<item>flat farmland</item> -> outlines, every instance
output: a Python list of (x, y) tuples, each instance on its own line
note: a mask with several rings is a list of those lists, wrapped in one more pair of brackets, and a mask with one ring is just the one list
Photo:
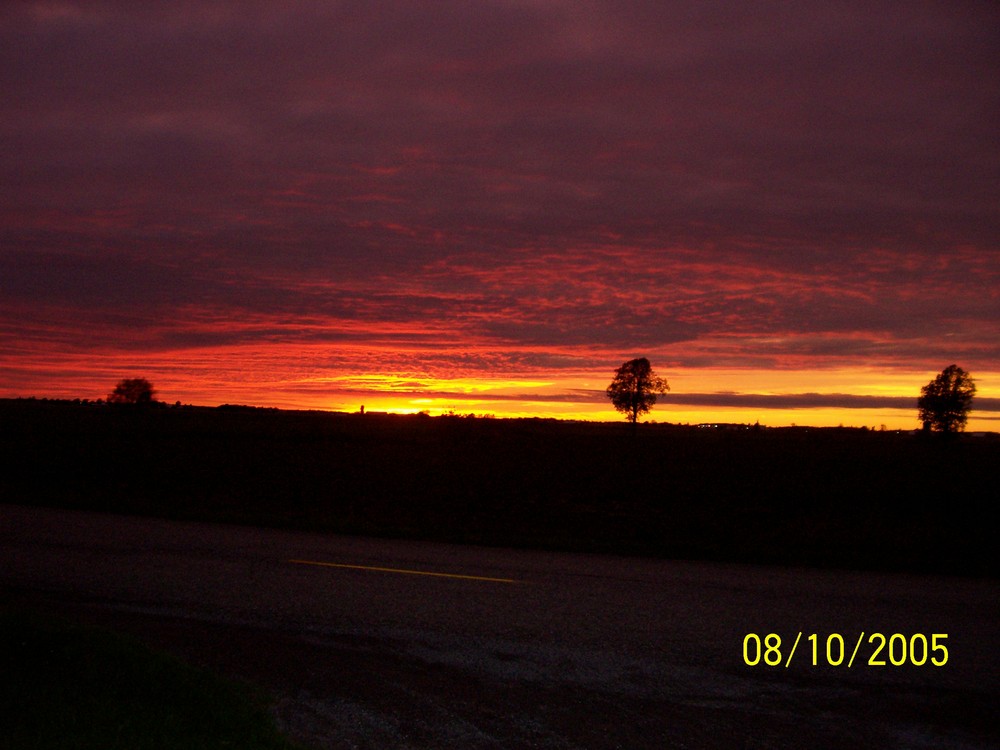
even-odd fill
[(601, 552), (662, 558), (988, 576), (997, 574), (989, 513), (1000, 451), (998, 436), (933, 436), (854, 429), (768, 429), (722, 430), (658, 424), (638, 425), (497, 419), (293, 412), (242, 408), (119, 408), (64, 402), (0, 401), (0, 502), (382, 537), (581, 552)]

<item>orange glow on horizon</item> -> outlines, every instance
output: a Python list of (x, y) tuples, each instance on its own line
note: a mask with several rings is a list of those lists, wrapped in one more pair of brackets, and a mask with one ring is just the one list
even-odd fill
[[(521, 352), (539, 357), (556, 355), (567, 362), (607, 361), (604, 367), (516, 368), (488, 348), (438, 349), (435, 369), (419, 367), (421, 351), (375, 346), (330, 346), (270, 343), (143, 353), (105, 351), (99, 356), (69, 351), (47, 351), (43, 358), (32, 352), (32, 366), (21, 365), (16, 356), (0, 360), (1, 397), (104, 398), (123, 377), (145, 377), (153, 383), (160, 401), (205, 406), (236, 404), (278, 408), (358, 412), (363, 404), (368, 412), (492, 415), (498, 417), (534, 417), (573, 420), (620, 421), (623, 417), (612, 409), (603, 392), (623, 358), (616, 353), (589, 351)], [(917, 428), (916, 403), (921, 388), (940, 371), (869, 367), (816, 369), (672, 368), (656, 365), (670, 358), (663, 353), (649, 352), (656, 371), (668, 379), (671, 390), (645, 419), (682, 424), (717, 422), (766, 425), (857, 426), (909, 430)], [(991, 399), (993, 411), (977, 410), (974, 402), (967, 431), (1000, 431), (1000, 415), (995, 405), (1000, 396), (1000, 372), (970, 370), (978, 386), (977, 399)], [(412, 361), (414, 370), (388, 371), (392, 362)], [(349, 363), (366, 361), (387, 371), (354, 369)], [(470, 365), (462, 361), (463, 355), (475, 358)], [(490, 370), (493, 360), (504, 367)]]
[[(229, 373), (208, 374), (180, 366), (176, 360), (164, 359), (140, 368), (109, 364), (73, 378), (73, 387), (63, 383), (28, 391), (0, 393), (2, 397), (104, 398), (120, 377), (143, 376), (153, 381), (159, 400), (211, 407), (226, 403), (278, 408), (356, 412), (363, 406), (367, 412), (441, 415), (451, 413), (514, 418), (550, 418), (570, 420), (620, 421), (623, 417), (612, 409), (603, 392), (613, 372), (546, 373), (546, 378), (527, 373), (506, 378), (491, 376), (436, 377), (411, 373), (385, 374), (293, 374), (281, 379), (266, 374), (241, 372), (239, 377), (226, 378)], [(701, 369), (694, 371), (658, 370), (669, 379), (671, 390), (644, 419), (651, 421), (690, 424), (719, 422), (776, 426), (849, 426), (912, 430), (917, 428), (916, 403), (920, 388), (936, 374), (884, 371), (867, 368), (820, 371)], [(913, 401), (913, 406), (841, 407), (822, 401), (844, 397), (889, 397)], [(1000, 398), (1000, 373), (974, 373), (978, 387), (977, 398)], [(998, 418), (973, 407), (967, 430), (997, 431)], [(822, 402), (815, 405), (789, 405), (781, 401), (795, 398)], [(683, 400), (697, 394), (697, 403)], [(769, 407), (767, 398), (778, 399)]]

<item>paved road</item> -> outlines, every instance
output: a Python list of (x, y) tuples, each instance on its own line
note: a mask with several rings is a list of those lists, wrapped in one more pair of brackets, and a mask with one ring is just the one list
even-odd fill
[[(0, 594), (134, 632), (199, 663), (264, 684), (279, 696), (275, 715), (291, 734), (330, 748), (997, 748), (1000, 742), (996, 710), (1000, 688), (999, 584), (954, 578), (826, 572), (475, 548), (162, 521), (0, 505)], [(948, 662), (943, 666), (891, 666), (868, 666), (871, 633), (947, 634)], [(780, 666), (746, 666), (743, 648), (746, 633), (781, 634)], [(819, 660), (825, 660), (828, 633), (841, 633), (845, 642), (844, 666), (813, 666), (809, 634), (816, 632)], [(862, 630), (866, 635), (850, 670), (845, 666)], [(791, 664), (783, 666), (800, 631)]]

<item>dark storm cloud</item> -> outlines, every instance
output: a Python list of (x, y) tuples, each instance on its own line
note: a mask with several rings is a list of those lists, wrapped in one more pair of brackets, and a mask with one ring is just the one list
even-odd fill
[[(690, 2), (179, 2), (22, 2), (0, 8), (0, 292), (6, 331), (87, 329), (91, 345), (190, 347), (282, 340), (332, 343), (368, 338), (430, 346), (418, 331), (513, 352), (522, 348), (586, 348), (673, 347), (717, 337), (676, 355), (677, 366), (751, 363), (937, 360), (948, 352), (997, 369), (1000, 272), (997, 123), (1000, 119), (1000, 13), (990, 3)], [(525, 350), (492, 361), (540, 356)]]

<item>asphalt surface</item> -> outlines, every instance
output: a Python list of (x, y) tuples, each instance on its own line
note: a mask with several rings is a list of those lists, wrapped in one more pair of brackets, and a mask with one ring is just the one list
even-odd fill
[[(123, 629), (204, 666), (263, 685), (276, 696), (275, 717), (287, 733), (318, 748), (997, 748), (1000, 742), (996, 709), (1000, 695), (1000, 587), (996, 581), (727, 565), (494, 549), (344, 537), (0, 505), (0, 598)], [(944, 651), (921, 651), (922, 634), (931, 646), (933, 634), (946, 634), (947, 663), (934, 667)], [(781, 635), (780, 649), (757, 651), (754, 633), (763, 641), (769, 632)], [(872, 633), (884, 633), (887, 644), (877, 655)]]

